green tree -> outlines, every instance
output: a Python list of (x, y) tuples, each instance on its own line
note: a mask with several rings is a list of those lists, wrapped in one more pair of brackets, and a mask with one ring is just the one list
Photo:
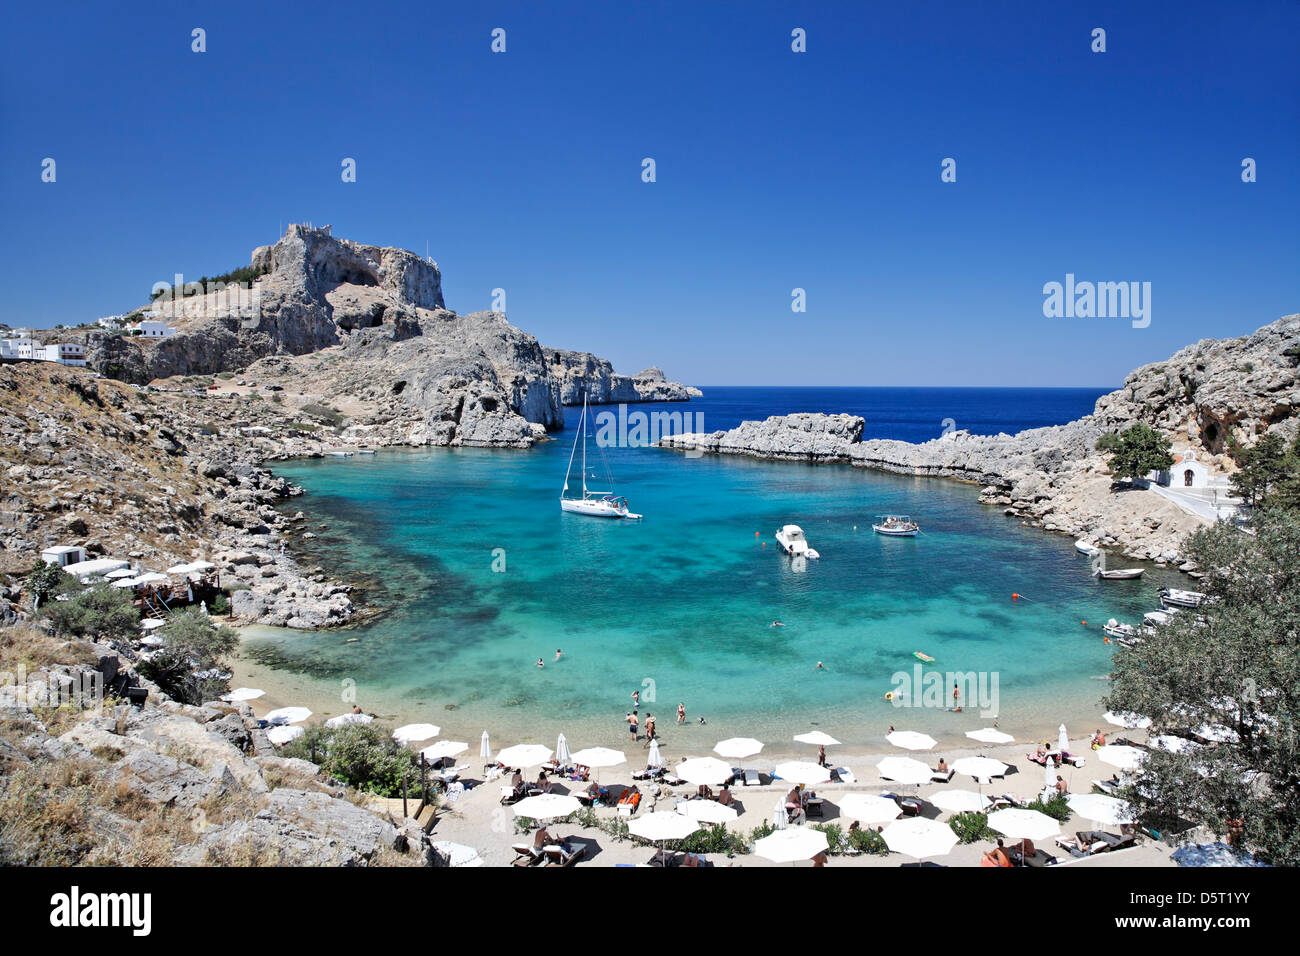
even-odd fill
[(238, 636), (234, 630), (223, 625), (215, 626), (206, 614), (194, 609), (188, 609), (168, 614), (166, 625), (156, 632), (164, 643), (154, 652), (152, 659), (139, 665), (141, 672), (156, 683), (170, 696), (179, 701), (196, 705), (216, 698), (229, 691), (229, 676), (224, 673), (225, 659), (238, 645)]
[(1230, 441), (1230, 450), (1239, 470), (1230, 477), (1237, 495), (1247, 504), (1256, 507), (1275, 505), (1294, 508), (1300, 505), (1300, 436), (1289, 448), (1279, 434), (1270, 432), (1263, 435), (1251, 448), (1243, 448), (1234, 440)]
[(38, 560), (26, 577), (26, 589), (36, 600), (40, 605), (57, 593), (65, 592), (76, 582), (59, 566)]
[(1109, 467), (1114, 475), (1121, 478), (1135, 479), (1144, 477), (1148, 472), (1168, 469), (1174, 464), (1170, 451), (1172, 441), (1144, 423), (1136, 423), (1115, 437), (1113, 442), (1107, 442), (1107, 448), (1100, 448), (1101, 442), (1107, 439), (1104, 435), (1098, 444), (1099, 450), (1111, 452)]
[(41, 608), (57, 635), (70, 638), (101, 639), (121, 639), (135, 634), (140, 615), (133, 605), (130, 591), (101, 583), (67, 595), (67, 600), (50, 600)]
[(314, 728), (284, 748), (284, 755), (315, 761), (328, 774), (356, 788), (385, 797), (401, 797), (403, 778), (407, 781), (408, 795), (418, 794), (420, 777), (414, 753), (394, 741), (389, 730), (372, 723), (368, 724), (347, 724), (335, 729)]
[(1206, 572), (1199, 585), (1215, 599), (1196, 614), (1179, 615), (1155, 638), (1115, 653), (1107, 705), (1112, 709), (1138, 712), (1152, 719), (1151, 734), (1182, 733), (1205, 724), (1219, 724), (1231, 731), (1230, 740), (1180, 754), (1152, 750), (1137, 783), (1125, 792), (1146, 824), (1163, 830), (1178, 820), (1205, 824), (1218, 834), (1238, 834), (1245, 847), (1276, 865), (1300, 866), (1300, 738), (1296, 731), (1300, 709), (1300, 513), (1270, 509), (1258, 514), (1253, 536), (1223, 523), (1197, 531), (1186, 544), (1186, 554)]

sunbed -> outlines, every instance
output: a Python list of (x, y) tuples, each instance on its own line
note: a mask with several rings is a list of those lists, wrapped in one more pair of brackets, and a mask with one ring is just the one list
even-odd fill
[(518, 843), (511, 845), (516, 855), (512, 865), (523, 867), (535, 865), (544, 859), (543, 853), (531, 845), (524, 843)]
[(854, 774), (846, 767), (841, 767), (837, 768), (831, 768), (830, 772), (833, 781), (837, 780), (842, 783), (852, 784), (857, 782)]
[(620, 797), (617, 807), (617, 811), (620, 815), (629, 816), (633, 815), (636, 811), (639, 805), (641, 798), (640, 792), (635, 792), (627, 789)]
[(573, 848), (570, 852), (566, 853), (563, 847), (559, 845), (549, 845), (544, 848), (545, 856), (549, 865), (569, 866), (574, 864), (585, 853), (585, 845), (579, 844)]
[(758, 771), (753, 769), (748, 769), (743, 771), (743, 780), (744, 786), (760, 786), (761, 779)]
[(946, 783), (950, 782), (955, 774), (954, 770), (950, 768), (944, 771), (934, 770), (930, 781), (936, 783)]

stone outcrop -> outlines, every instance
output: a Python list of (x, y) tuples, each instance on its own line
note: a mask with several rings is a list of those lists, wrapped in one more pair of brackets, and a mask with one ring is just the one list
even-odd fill
[(666, 402), (687, 401), (702, 394), (698, 389), (668, 381), (663, 371), (655, 366), (632, 375), (620, 375), (614, 372), (611, 363), (590, 353), (546, 348), (545, 357), (551, 375), (558, 383), (561, 405), (582, 405), (585, 394), (588, 403), (593, 405), (644, 402)]
[(1300, 315), (1289, 315), (1243, 338), (1203, 341), (1182, 350), (1166, 362), (1144, 366), (1128, 376), (1123, 388), (1100, 398), (1092, 415), (1064, 425), (989, 436), (957, 431), (921, 444), (879, 439), (861, 440), (864, 420), (850, 415), (798, 414), (745, 422), (730, 431), (672, 436), (659, 441), (662, 447), (774, 459), (848, 464), (898, 474), (959, 480), (982, 485), (981, 500), (1052, 531), (1087, 538), (1137, 557), (1168, 563), (1179, 561), (1182, 539), (1204, 522), (1148, 489), (1118, 489), (1095, 445), (1101, 435), (1142, 421), (1171, 436), (1175, 448), (1192, 447), (1213, 467), (1229, 472), (1234, 466), (1225, 452), (1229, 436), (1247, 447), (1267, 431), (1293, 437), (1300, 422), (1294, 412), (1300, 404)]
[[(250, 262), (257, 277), (247, 291), (220, 289), (187, 296), (166, 294), (148, 306), (180, 334), (157, 339), (131, 338), (98, 330), (82, 334), (89, 365), (103, 374), (139, 385), (157, 379), (237, 371), (252, 373), (280, 367), (318, 399), (368, 406), (371, 418), (385, 423), (401, 419), (401, 443), (525, 447), (564, 424), (561, 406), (586, 389), (601, 402), (684, 401), (699, 391), (668, 381), (658, 368), (629, 376), (615, 374), (609, 362), (590, 355), (547, 349), (496, 311), (459, 315), (445, 308), (438, 265), (405, 250), (367, 245), (334, 237), (328, 229), (293, 224), (275, 244), (255, 249)], [(330, 375), (313, 377), (311, 373), (322, 353), (330, 360)]]
[[(107, 657), (126, 668), (107, 647), (46, 644), (42, 652), (63, 658), (63, 663), (43, 665), (0, 691), (0, 790), (18, 793), (43, 824), (35, 829), (27, 818), (8, 818), (0, 832), (0, 865), (48, 862), (89, 864), (362, 866), (376, 864), (433, 865), (440, 862), (425, 831), (412, 821), (400, 821), (359, 805), (361, 796), (305, 760), (254, 755), (253, 737), (260, 732), (248, 705), (212, 702), (199, 707), (176, 703), (150, 685), (149, 699), (141, 706), (105, 703), (94, 697), (51, 696), (69, 681), (100, 673)], [(41, 802), (61, 809), (56, 817), (39, 812)], [(37, 632), (27, 631), (27, 641), (49, 642)], [(57, 730), (45, 722), (53, 717), (61, 723)]]

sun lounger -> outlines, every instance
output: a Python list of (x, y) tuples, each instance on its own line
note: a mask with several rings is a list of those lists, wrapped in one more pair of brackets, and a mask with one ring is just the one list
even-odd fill
[(1092, 783), (1095, 788), (1105, 795), (1116, 796), (1122, 785), (1117, 780), (1103, 780)]
[(512, 848), (516, 854), (513, 865), (522, 867), (535, 865), (544, 859), (544, 855), (530, 844), (520, 843), (512, 844)]
[(1013, 854), (1013, 860), (1019, 864), (1031, 867), (1042, 867), (1057, 864), (1058, 860), (1040, 848), (1036, 848), (1033, 855), (1020, 859), (1019, 856)]
[(950, 768), (945, 771), (935, 770), (932, 775), (931, 781), (935, 783), (949, 783), (955, 775), (955, 771)]
[(516, 802), (522, 798), (522, 792), (513, 787), (507, 786), (503, 786), (499, 788), (501, 793), (500, 804), (507, 805)]
[(617, 806), (617, 810), (620, 815), (627, 816), (632, 816), (636, 811), (639, 805), (642, 795), (638, 792), (633, 792), (625, 791), (620, 798)]
[(648, 866), (663, 868), (676, 866), (679, 862), (676, 851), (671, 851), (664, 849), (655, 852), (648, 862)]
[(856, 776), (846, 767), (830, 768), (832, 780), (848, 784), (856, 783)]
[(548, 865), (571, 866), (585, 853), (585, 845), (576, 845), (571, 851), (566, 853), (563, 847), (559, 845), (549, 845), (544, 848), (544, 852)]
[(665, 774), (664, 768), (644, 768), (644, 769), (636, 771), (631, 774), (632, 779), (637, 780), (647, 780), (657, 778)]
[(758, 771), (753, 769), (744, 770), (743, 779), (744, 786), (760, 786), (761, 779)]
[(680, 786), (685, 785), (686, 781), (669, 771), (664, 774), (661, 782), (669, 786)]
[(804, 802), (804, 809), (807, 816), (823, 817), (824, 801), (822, 798), (814, 796), (807, 798)]

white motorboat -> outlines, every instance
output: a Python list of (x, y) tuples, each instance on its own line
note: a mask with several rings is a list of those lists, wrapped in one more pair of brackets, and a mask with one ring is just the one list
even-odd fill
[(1109, 570), (1097, 569), (1094, 574), (1106, 580), (1130, 580), (1140, 578), (1144, 573), (1145, 569), (1137, 568), (1132, 569), (1123, 569)]
[(1208, 596), (1201, 592), (1163, 587), (1159, 592), (1162, 605), (1166, 607), (1198, 608), (1207, 601)]
[[(598, 517), (622, 519), (640, 519), (643, 515), (630, 512), (627, 499), (614, 493), (612, 477), (603, 451), (598, 442), (597, 446), (604, 469), (604, 478), (611, 491), (597, 491), (587, 487), (587, 458), (586, 454), (588, 426), (588, 416), (587, 399), (584, 393), (584, 403), (580, 427), (570, 459), (560, 500), (562, 511)], [(581, 466), (582, 497), (568, 497), (570, 476), (579, 443), (582, 447)]]
[(906, 515), (878, 515), (879, 521), (871, 526), (877, 534), (888, 536), (917, 536), (920, 527)]
[(1087, 556), (1092, 556), (1097, 554), (1101, 551), (1098, 546), (1080, 539), (1075, 542), (1076, 550), (1080, 553)]
[(1108, 636), (1124, 646), (1131, 647), (1142, 642), (1144, 638), (1154, 635), (1154, 630), (1151, 626), (1138, 627), (1125, 623), (1120, 622), (1113, 618), (1107, 622), (1103, 630)]
[(1167, 610), (1147, 612), (1143, 619), (1145, 624), (1153, 626), (1158, 625), (1167, 625), (1171, 623), (1177, 611), (1172, 609)]
[(819, 553), (808, 545), (802, 529), (796, 525), (789, 524), (784, 526), (775, 533), (775, 537), (783, 552), (792, 557), (801, 557), (816, 559), (820, 557)]

